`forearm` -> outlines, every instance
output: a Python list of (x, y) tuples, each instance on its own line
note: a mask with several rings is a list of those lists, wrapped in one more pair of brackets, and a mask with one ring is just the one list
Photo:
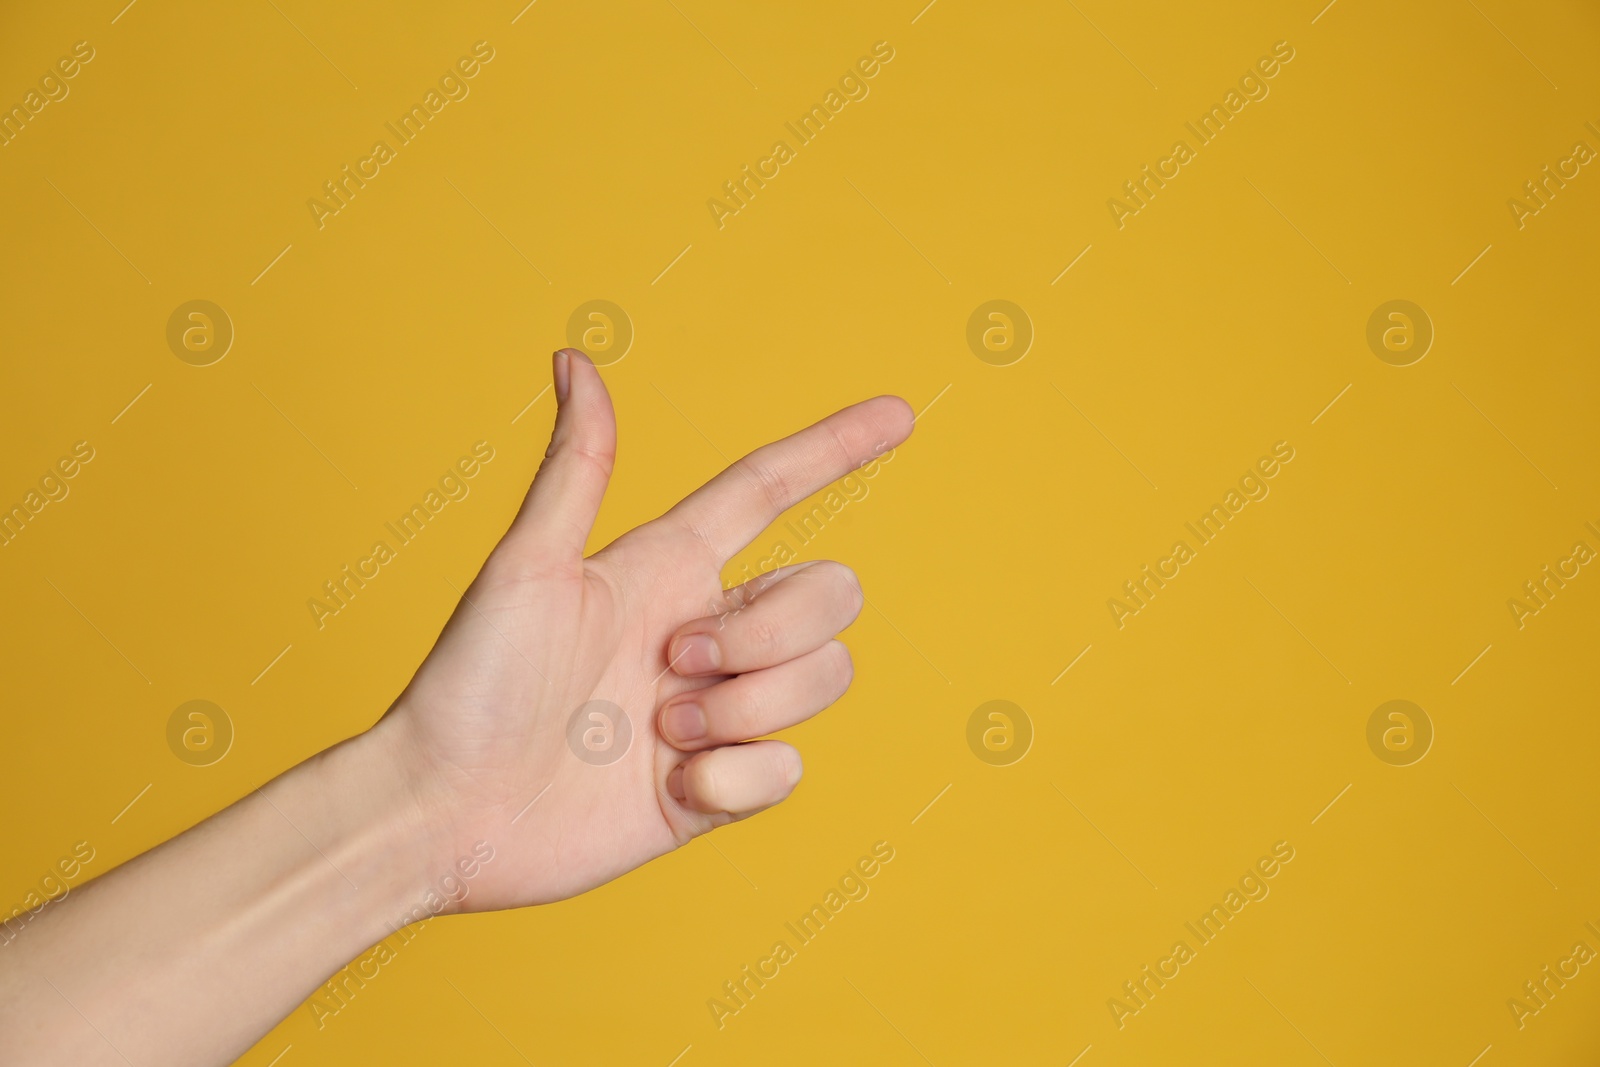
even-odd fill
[(209, 1065), (230, 1063), (286, 1015), (332, 972), (394, 929), (434, 880), (421, 805), (408, 791), (389, 732), (379, 728), (312, 758), (180, 836), (103, 876), (48, 909), (0, 953), (0, 1063)]

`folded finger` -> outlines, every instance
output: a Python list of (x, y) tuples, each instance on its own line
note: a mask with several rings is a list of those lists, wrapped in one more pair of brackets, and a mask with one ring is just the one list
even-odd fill
[(695, 755), (670, 772), (667, 781), (667, 792), (688, 808), (706, 814), (728, 814), (739, 818), (776, 804), (789, 796), (802, 775), (802, 762), (797, 750), (782, 741), (764, 740), (709, 750)]
[(771, 667), (821, 647), (854, 620), (864, 603), (859, 583), (851, 569), (831, 561), (819, 561), (763, 588), (758, 594), (723, 614), (700, 618), (682, 626), (669, 641), (668, 660), (675, 672), (686, 678), (714, 674), (735, 674)]
[(761, 737), (803, 722), (838, 700), (849, 687), (854, 671), (847, 647), (836, 639), (811, 652), (770, 668), (746, 673), (714, 685), (682, 694), (663, 707), (659, 721), (662, 735), (678, 749), (692, 751)]

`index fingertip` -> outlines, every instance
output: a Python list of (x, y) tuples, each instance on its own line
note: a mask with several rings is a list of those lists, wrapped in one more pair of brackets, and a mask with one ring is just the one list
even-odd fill
[(892, 421), (894, 425), (903, 427), (903, 433), (899, 440), (904, 441), (913, 431), (917, 415), (909, 402), (900, 396), (893, 394), (887, 394), (875, 399), (886, 403), (893, 411)]
[(892, 394), (885, 394), (861, 402), (854, 407), (867, 415), (877, 431), (874, 449), (879, 453), (893, 448), (904, 442), (911, 435), (917, 417), (911, 405), (902, 397)]

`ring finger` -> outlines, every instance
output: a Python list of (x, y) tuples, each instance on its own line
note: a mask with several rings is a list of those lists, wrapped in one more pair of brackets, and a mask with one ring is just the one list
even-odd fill
[(750, 672), (673, 698), (661, 711), (659, 723), (663, 737), (681, 751), (694, 751), (764, 736), (805, 721), (839, 699), (850, 685), (854, 670), (847, 647), (836, 639), (817, 649), (773, 667)]

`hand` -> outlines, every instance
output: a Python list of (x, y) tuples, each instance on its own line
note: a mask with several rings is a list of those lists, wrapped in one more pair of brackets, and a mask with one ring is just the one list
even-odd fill
[(788, 507), (907, 438), (913, 421), (904, 402), (887, 396), (859, 404), (737, 463), (659, 519), (632, 531), (586, 561), (582, 553), (610, 475), (615, 444), (614, 416), (598, 372), (583, 354), (567, 349), (554, 358), (555, 390), (560, 406), (549, 452), (522, 508), (405, 692), (370, 731), (309, 758), (205, 821), (54, 903), (0, 954), (0, 1061), (11, 1064), (140, 1062), (205, 1067), (231, 1062), (354, 955), (408, 922), (447, 910), (484, 910), (552, 901), (590, 889), (731, 820), (783, 800), (800, 777), (799, 755), (782, 741), (754, 739), (804, 720), (838, 698), (850, 681), (850, 659), (834, 635), (851, 623), (863, 601), (850, 571), (835, 563), (790, 566), (725, 593), (719, 576), (726, 561)]
[(852, 679), (851, 659), (835, 635), (853, 622), (864, 600), (852, 571), (834, 562), (790, 566), (724, 592), (719, 575), (725, 563), (786, 509), (905, 440), (913, 429), (910, 407), (897, 397), (881, 397), (855, 405), (737, 462), (661, 517), (633, 530), (585, 560), (583, 549), (611, 475), (616, 443), (615, 416), (599, 373), (586, 356), (568, 348), (553, 357), (559, 411), (547, 456), (513, 525), (486, 562), (415, 678), (373, 733), (386, 736), (417, 801), (429, 855), (442, 872), (484, 840), (496, 851), (470, 882), (462, 910), (487, 910), (559, 900), (595, 887), (710, 830), (784, 800), (802, 776), (800, 754), (781, 740), (754, 740), (807, 719), (840, 698)]

